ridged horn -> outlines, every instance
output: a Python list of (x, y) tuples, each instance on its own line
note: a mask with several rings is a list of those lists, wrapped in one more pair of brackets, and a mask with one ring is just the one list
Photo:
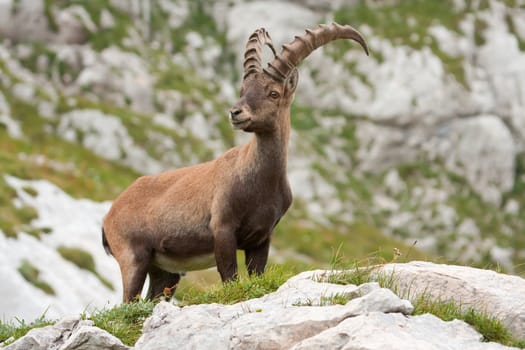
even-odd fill
[(272, 41), (268, 33), (263, 27), (259, 29), (255, 30), (249, 38), (247, 43), (245, 52), (244, 57), (243, 70), (244, 68), (243, 81), (249, 75), (254, 72), (258, 72), (262, 71), (262, 62), (261, 64), (262, 50), (266, 44), (272, 51), (275, 57), (276, 53)]
[(363, 37), (356, 29), (349, 25), (342, 25), (335, 23), (328, 25), (319, 25), (315, 30), (306, 29), (306, 34), (302, 36), (296, 36), (291, 43), (283, 45), (282, 51), (277, 55), (264, 71), (275, 79), (281, 81), (285, 80), (294, 69), (312, 52), (316, 49), (336, 39), (351, 39), (359, 43), (367, 54), (369, 54), (368, 47)]

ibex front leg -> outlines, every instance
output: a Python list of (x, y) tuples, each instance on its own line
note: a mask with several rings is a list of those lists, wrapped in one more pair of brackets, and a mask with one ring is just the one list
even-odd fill
[(227, 226), (220, 225), (216, 225), (216, 229), (212, 229), (214, 234), (214, 251), (217, 268), (223, 282), (233, 280), (237, 278), (237, 259), (236, 257), (237, 243), (234, 231)]
[(258, 275), (264, 272), (268, 257), (269, 251), (270, 241), (268, 238), (265, 242), (258, 247), (250, 249), (245, 249), (245, 260), (247, 267), (249, 275), (256, 274)]

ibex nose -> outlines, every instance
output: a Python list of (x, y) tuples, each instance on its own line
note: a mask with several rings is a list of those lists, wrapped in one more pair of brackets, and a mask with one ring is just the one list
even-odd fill
[(237, 107), (233, 107), (230, 111), (230, 117), (231, 119), (235, 119), (235, 117), (237, 117), (242, 111), (241, 109)]

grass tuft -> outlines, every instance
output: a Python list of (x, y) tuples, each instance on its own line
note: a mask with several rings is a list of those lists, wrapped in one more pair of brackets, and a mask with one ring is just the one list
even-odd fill
[(505, 345), (521, 348), (525, 348), (525, 340), (515, 339), (500, 319), (491, 316), (487, 313), (471, 307), (465, 308), (453, 301), (449, 300), (433, 300), (427, 295), (423, 294), (415, 298), (413, 302), (414, 308), (414, 315), (419, 315), (429, 313), (434, 315), (445, 321), (450, 321), (456, 319), (462, 320), (474, 327), (483, 337), (483, 341), (488, 342), (496, 342)]
[(176, 298), (180, 301), (179, 305), (184, 306), (196, 304), (213, 303), (231, 304), (250, 299), (261, 297), (276, 290), (289, 278), (294, 274), (291, 270), (286, 270), (280, 265), (272, 265), (267, 268), (264, 274), (257, 276), (249, 276), (241, 275), (238, 280), (227, 283), (221, 284), (209, 290), (204, 291), (190, 287), (176, 292)]
[(44, 327), (52, 324), (55, 322), (45, 318), (45, 313), (32, 322), (27, 324), (26, 321), (19, 319), (15, 319), (15, 321), (8, 322), (0, 321), (0, 346), (4, 346), (8, 345), (27, 334), (31, 329)]
[(125, 344), (132, 347), (142, 334), (142, 327), (145, 320), (152, 314), (155, 303), (151, 301), (143, 300), (139, 300), (133, 303), (121, 304), (110, 309), (104, 309), (96, 311), (89, 316), (84, 314), (82, 318), (92, 320), (95, 324), (95, 326), (107, 331), (117, 337)]

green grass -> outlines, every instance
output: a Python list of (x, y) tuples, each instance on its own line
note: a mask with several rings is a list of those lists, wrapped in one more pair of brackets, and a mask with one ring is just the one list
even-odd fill
[(293, 269), (286, 268), (282, 265), (269, 265), (264, 274), (257, 276), (247, 276), (245, 270), (241, 272), (238, 280), (227, 283), (221, 283), (206, 290), (199, 288), (189, 287), (177, 289), (175, 296), (182, 306), (207, 303), (214, 303), (231, 304), (250, 299), (257, 298), (274, 291), (294, 274)]
[(491, 316), (482, 310), (478, 310), (474, 308), (465, 308), (453, 301), (447, 301), (433, 300), (425, 295), (420, 295), (413, 300), (414, 308), (414, 315), (419, 315), (429, 313), (434, 315), (445, 321), (450, 321), (456, 319), (462, 320), (474, 327), (483, 337), (483, 342), (495, 342), (510, 346), (521, 348), (525, 348), (525, 339), (521, 340), (515, 338), (498, 318)]
[[(0, 149), (0, 228), (6, 237), (16, 238), (19, 232), (23, 230), (31, 234), (32, 228), (28, 226), (30, 222), (38, 217), (38, 213), (33, 207), (25, 206), (17, 207), (13, 205), (13, 201), (16, 197), (16, 191), (9, 186), (2, 175), (1, 169), (2, 167), (2, 152)], [(0, 129), (0, 136), (2, 133)], [(1, 139), (0, 144), (2, 144)]]
[(354, 299), (360, 296), (355, 293), (337, 293), (320, 297), (319, 303), (315, 303), (311, 300), (301, 301), (293, 304), (293, 306), (321, 306), (340, 305), (344, 305), (353, 299)]
[(28, 323), (25, 321), (20, 319), (16, 319), (13, 321), (7, 322), (0, 320), (0, 343), (7, 342), (3, 345), (7, 345), (11, 343), (15, 340), (26, 335), (28, 331), (34, 328), (39, 328), (54, 324), (55, 322), (45, 318), (45, 315), (43, 315), (38, 318), (32, 322)]
[[(277, 227), (272, 238), (272, 245), (279, 249), (293, 248), (297, 252), (308, 256), (319, 266), (327, 266), (333, 258), (335, 252), (346, 258), (355, 257), (377, 256), (385, 260), (391, 260), (394, 248), (408, 254), (411, 259), (428, 260), (430, 256), (420, 251), (416, 247), (412, 247), (394, 238), (385, 236), (375, 225), (364, 221), (358, 221), (348, 225), (328, 227), (306, 223), (302, 224), (300, 218), (301, 214), (292, 212), (290, 216), (284, 217)], [(295, 219), (295, 215), (300, 216)]]
[(117, 337), (125, 344), (129, 346), (133, 346), (142, 333), (142, 327), (145, 319), (152, 314), (155, 303), (151, 301), (143, 300), (139, 300), (135, 302), (127, 304), (121, 304), (110, 309), (104, 309), (96, 311), (90, 315), (83, 314), (83, 318), (94, 321), (95, 326), (105, 330)]

